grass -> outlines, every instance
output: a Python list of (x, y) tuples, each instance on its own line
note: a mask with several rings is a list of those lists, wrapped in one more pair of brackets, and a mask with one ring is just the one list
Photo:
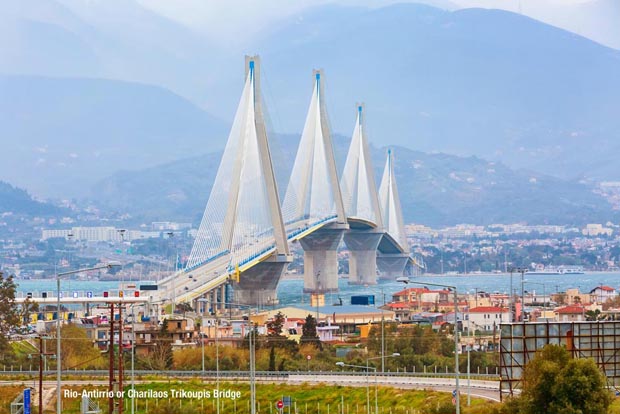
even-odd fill
[(12, 385), (10, 386), (2, 386), (0, 394), (0, 413), (10, 413), (10, 405), (13, 400), (23, 391), (24, 387)]
[(620, 398), (615, 397), (613, 401), (608, 412), (610, 413), (608, 414), (620, 414)]
[[(346, 414), (366, 414), (367, 396), (365, 387), (346, 387), (334, 385), (320, 385), (257, 384), (257, 413), (277, 414), (276, 402), (289, 395), (293, 401), (292, 413), (306, 414), (332, 413), (337, 414), (342, 412), (342, 402)], [(214, 383), (201, 383), (197, 381), (176, 382), (176, 381), (136, 385), (136, 390), (168, 391), (168, 396), (163, 398), (136, 398), (136, 414), (153, 413), (173, 414), (178, 413), (188, 414), (195, 413), (207, 414), (216, 413), (215, 398), (195, 399), (174, 398), (171, 394), (172, 389), (191, 391), (205, 390), (211, 392), (215, 387)], [(444, 413), (452, 407), (451, 394), (432, 391), (404, 390), (388, 387), (378, 387), (378, 400), (379, 414), (405, 414)], [(220, 412), (229, 414), (248, 413), (250, 396), (248, 383), (220, 383), (220, 391), (228, 390), (241, 393), (240, 398), (220, 398)], [(472, 407), (466, 407), (463, 399), (462, 414), (485, 413), (499, 404), (479, 399), (472, 399)], [(79, 413), (80, 398), (70, 398), (65, 401), (63, 413)], [(106, 387), (69, 387), (80, 393), (82, 389), (93, 390), (106, 390)], [(371, 413), (374, 413), (374, 387), (370, 388)], [(100, 407), (106, 412), (108, 400), (99, 398)], [(125, 399), (125, 412), (129, 412), (130, 399)], [(130, 387), (124, 387), (127, 392)], [(288, 414), (288, 408), (283, 412)]]

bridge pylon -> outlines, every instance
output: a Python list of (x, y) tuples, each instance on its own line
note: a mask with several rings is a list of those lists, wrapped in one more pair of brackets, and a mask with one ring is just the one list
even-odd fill
[(377, 248), (383, 236), (383, 226), (373, 169), (366, 134), (364, 105), (357, 104), (357, 117), (352, 138), (347, 157), (341, 182), (345, 210), (350, 228), (344, 235), (344, 240), (350, 252), (349, 261), (349, 283), (368, 285), (376, 283), (376, 266)]
[(258, 304), (268, 297), (271, 304), (277, 302), (276, 287), (291, 258), (271, 157), (264, 117), (264, 106), (261, 98), (260, 75), (260, 60), (258, 56), (246, 56), (245, 63), (246, 81), (224, 152), (185, 272), (176, 278), (176, 287), (173, 281), (165, 281), (175, 292), (175, 296), (190, 300), (206, 295), (223, 284), (231, 281), (230, 275), (240, 272), (238, 281), (233, 281), (234, 299), (237, 303)]
[(379, 201), (381, 210), (385, 233), (378, 247), (377, 265), (381, 279), (385, 279), (394, 280), (403, 275), (406, 267), (410, 260), (409, 248), (405, 231), (402, 210), (394, 170), (393, 154), (391, 149), (388, 149), (386, 162), (379, 190)]
[(293, 232), (300, 228), (310, 229), (299, 241), (304, 251), (304, 291), (319, 294), (338, 290), (338, 270), (337, 249), (342, 239), (344, 231), (348, 228), (337, 172), (330, 129), (324, 95), (324, 78), (322, 70), (314, 70), (313, 75), (313, 92), (289, 184), (283, 206), (283, 214), (289, 231)]

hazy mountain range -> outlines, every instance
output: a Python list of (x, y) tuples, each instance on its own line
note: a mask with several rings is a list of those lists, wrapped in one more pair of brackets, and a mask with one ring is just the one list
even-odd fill
[(51, 204), (35, 200), (24, 190), (13, 186), (3, 181), (0, 181), (0, 213), (11, 213), (35, 216), (53, 216), (63, 214), (67, 214), (68, 210), (57, 207)]
[[(411, 215), (438, 222), (488, 220), (483, 208), (498, 208), (503, 201), (534, 197), (524, 204), (551, 207), (560, 200), (567, 209), (563, 217), (576, 219), (607, 214), (607, 205), (582, 183), (620, 179), (620, 168), (614, 158), (620, 153), (620, 53), (577, 35), (508, 11), (473, 9), (447, 11), (419, 4), (400, 4), (374, 9), (330, 5), (307, 9), (259, 31), (249, 39), (239, 43), (227, 38), (219, 41), (141, 6), (135, 1), (32, 0), (27, 2), (1, 2), (0, 25), (0, 154), (0, 177), (39, 196), (82, 197), (99, 182), (90, 194), (114, 207), (107, 194), (112, 191), (120, 206), (123, 200), (137, 201), (129, 191), (134, 180), (142, 180), (137, 190), (155, 211), (160, 192), (174, 186), (185, 190), (164, 195), (172, 202), (161, 209), (187, 217), (201, 211), (208, 195), (208, 180), (224, 142), (243, 84), (243, 53), (261, 53), (263, 90), (274, 131), (296, 135), (302, 128), (310, 92), (312, 68), (321, 67), (326, 71), (327, 99), (334, 131), (349, 137), (354, 121), (354, 102), (365, 101), (370, 139), (378, 149), (392, 144), (403, 147), (402, 161), (429, 166), (412, 170), (413, 185), (401, 184), (402, 194), (410, 194)], [(514, 207), (527, 220), (546, 221), (538, 212)], [(461, 180), (460, 173), (474, 176)]]
[[(463, 158), (445, 154), (429, 154), (397, 146), (394, 150), (396, 175), (406, 222), (415, 222), (433, 225), (446, 225), (466, 222), (486, 224), (525, 221), (530, 223), (579, 224), (616, 219), (618, 215), (603, 198), (593, 193), (588, 186), (522, 170), (515, 171), (500, 163), (490, 162), (474, 157)], [(172, 218), (198, 223), (202, 216), (222, 154), (218, 152), (173, 162), (165, 165), (140, 171), (123, 171), (98, 183), (92, 189), (92, 197), (109, 211), (128, 212), (138, 221), (161, 220)], [(281, 199), (284, 195), (297, 149), (299, 136), (271, 136), (275, 171)], [(336, 161), (342, 171), (350, 138), (335, 136)], [(372, 147), (372, 156), (378, 184), (385, 164), (386, 149)]]
[(157, 165), (194, 154), (197, 147), (222, 148), (227, 135), (227, 124), (211, 116), (187, 100), (160, 87), (112, 80), (61, 78), (48, 78), (28, 76), (0, 76), (0, 146), (4, 155), (0, 164), (0, 178), (27, 188), (38, 195), (83, 197), (93, 183), (123, 168), (141, 168)]

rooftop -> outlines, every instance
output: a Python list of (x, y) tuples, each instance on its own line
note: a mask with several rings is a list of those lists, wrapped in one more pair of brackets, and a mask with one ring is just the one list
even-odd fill
[(470, 308), (469, 313), (502, 313), (509, 312), (509, 310), (508, 309), (494, 306), (477, 306), (479, 307)]

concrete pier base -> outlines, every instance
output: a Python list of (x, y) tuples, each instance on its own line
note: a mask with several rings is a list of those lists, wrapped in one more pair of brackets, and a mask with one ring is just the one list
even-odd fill
[(409, 259), (409, 254), (383, 254), (379, 253), (376, 260), (379, 273), (379, 279), (384, 280), (395, 280), (403, 275)]
[(349, 226), (335, 223), (318, 230), (301, 239), (300, 244), (304, 251), (304, 293), (322, 293), (338, 291), (338, 266), (337, 249), (342, 240), (345, 229)]
[(349, 284), (371, 285), (377, 283), (377, 248), (382, 238), (383, 234), (374, 230), (350, 230), (344, 233), (344, 240), (350, 252), (349, 259)]
[(240, 277), (240, 282), (234, 285), (234, 302), (241, 304), (255, 306), (265, 306), (278, 304), (277, 293), (277, 286), (280, 279), (291, 260), (291, 256), (280, 255), (266, 260), (257, 264), (246, 271), (241, 272)]

